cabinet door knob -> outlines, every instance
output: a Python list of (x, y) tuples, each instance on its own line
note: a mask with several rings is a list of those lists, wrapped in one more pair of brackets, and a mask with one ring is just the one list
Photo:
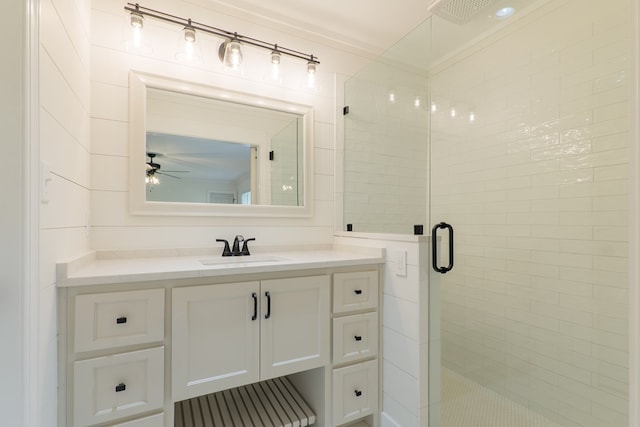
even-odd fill
[(355, 335), (354, 337), (355, 341), (360, 341), (362, 340), (362, 336)]
[(356, 295), (360, 295), (362, 294), (362, 290), (360, 289), (355, 289), (354, 292)]
[(355, 392), (354, 393), (356, 397), (360, 397), (362, 395), (362, 391), (357, 389), (353, 391)]
[(116, 318), (116, 323), (119, 324), (123, 324), (127, 323), (127, 317), (124, 316)]
[(126, 385), (123, 383), (119, 383), (115, 388), (115, 392), (121, 392), (126, 390)]

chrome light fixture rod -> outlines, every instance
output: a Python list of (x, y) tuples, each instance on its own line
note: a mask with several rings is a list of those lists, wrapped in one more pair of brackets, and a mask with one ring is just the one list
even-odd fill
[(310, 64), (320, 64), (318, 58), (312, 54), (308, 54), (284, 47), (278, 44), (270, 43), (257, 39), (197, 22), (189, 18), (184, 18), (141, 6), (137, 3), (127, 3), (124, 9), (127, 12), (171, 23), (185, 27), (189, 27), (201, 32), (232, 40), (236, 40), (243, 44), (249, 45), (268, 50), (271, 52), (276, 51), (281, 54), (307, 61)]

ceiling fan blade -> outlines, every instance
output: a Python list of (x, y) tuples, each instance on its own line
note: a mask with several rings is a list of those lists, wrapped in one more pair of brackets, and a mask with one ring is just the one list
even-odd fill
[(181, 179), (181, 177), (176, 176), (162, 172), (157, 171), (154, 173), (161, 175), (171, 177), (177, 179)]

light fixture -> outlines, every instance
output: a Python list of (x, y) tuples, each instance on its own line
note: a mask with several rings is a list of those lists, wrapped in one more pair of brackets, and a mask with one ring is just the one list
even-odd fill
[(505, 19), (511, 16), (516, 12), (515, 8), (511, 7), (504, 7), (498, 10), (497, 10), (495, 14), (496, 18), (501, 19)]
[(134, 28), (138, 29), (142, 29), (144, 26), (144, 16), (140, 13), (137, 11), (132, 11), (130, 15), (130, 25)]
[(222, 43), (218, 49), (218, 57), (225, 67), (233, 68), (235, 71), (239, 68), (242, 63), (242, 46), (235, 35), (232, 39), (226, 40)]
[(308, 85), (309, 88), (314, 88), (315, 84), (316, 66), (318, 62), (314, 60), (314, 56), (312, 55), (311, 54), (310, 59), (307, 63)]
[(435, 113), (437, 110), (437, 106), (435, 102), (432, 102), (431, 105), (431, 112)]
[(194, 28), (190, 25), (191, 24), (191, 20), (189, 19), (189, 25), (185, 26), (183, 30), (184, 32), (184, 38), (186, 43), (191, 44), (195, 43), (196, 41), (196, 32)]
[[(138, 31), (144, 26), (144, 18), (148, 18), (182, 26), (186, 43), (193, 44), (196, 40), (196, 31), (202, 34), (208, 34), (224, 39), (218, 50), (218, 55), (221, 61), (228, 67), (237, 68), (242, 64), (243, 56), (242, 47), (251, 46), (258, 48), (267, 49), (271, 52), (271, 66), (279, 68), (282, 56), (287, 56), (307, 61), (308, 84), (315, 87), (315, 75), (317, 71), (317, 67), (320, 63), (317, 57), (295, 50), (236, 33), (232, 32), (156, 10), (144, 7), (136, 3), (126, 3), (124, 8), (130, 15), (130, 21), (133, 28)], [(139, 33), (137, 43), (139, 45)]]
[(183, 38), (179, 43), (177, 48), (176, 59), (182, 62), (194, 64), (196, 63), (200, 63), (202, 58), (202, 54), (200, 46), (196, 43), (197, 39), (196, 30), (191, 24), (191, 20), (189, 19), (187, 24), (182, 30)]
[(155, 173), (155, 169), (151, 169), (146, 171), (145, 182), (147, 184), (154, 185), (158, 185), (160, 182), (158, 178)]
[(469, 117), (469, 121), (470, 123), (474, 123), (476, 118), (474, 112), (470, 112)]
[(421, 104), (421, 100), (420, 96), (416, 96), (414, 99), (414, 106), (416, 109), (420, 108)]
[(272, 79), (274, 80), (279, 80), (281, 58), (281, 54), (278, 50), (277, 44), (276, 46), (275, 44), (274, 49), (271, 53), (272, 75)]
[(396, 99), (395, 91), (391, 90), (388, 96), (389, 102), (394, 103), (395, 103)]
[(451, 118), (455, 118), (457, 114), (457, 112), (455, 108), (456, 107), (452, 107), (450, 111), (450, 114)]
[(133, 34), (133, 47), (137, 49), (141, 48), (142, 31), (144, 24), (144, 16), (140, 13), (137, 4), (136, 9), (130, 12), (130, 24), (132, 28)]

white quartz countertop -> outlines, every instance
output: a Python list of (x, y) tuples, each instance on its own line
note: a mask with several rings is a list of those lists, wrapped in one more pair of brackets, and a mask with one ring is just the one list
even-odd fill
[(144, 251), (122, 253), (112, 252), (104, 254), (93, 252), (69, 261), (57, 263), (57, 287), (83, 286), (147, 281), (215, 277), (248, 274), (375, 264), (384, 262), (384, 249), (376, 248), (365, 248), (336, 245), (325, 247), (297, 248), (293, 249), (264, 251), (241, 257), (221, 257), (218, 251), (202, 251), (202, 254), (174, 254), (170, 251), (144, 253)]

